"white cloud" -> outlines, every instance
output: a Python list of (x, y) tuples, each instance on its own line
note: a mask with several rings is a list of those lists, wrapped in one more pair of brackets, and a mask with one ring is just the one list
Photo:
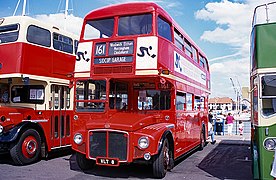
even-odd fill
[(59, 14), (51, 14), (47, 15), (45, 14), (41, 15), (37, 15), (33, 18), (35, 18), (43, 22), (45, 22), (54, 25), (58, 27), (66, 30), (78, 36), (79, 36), (81, 31), (83, 20), (82, 18), (78, 17), (75, 16), (71, 14), (67, 16), (66, 20), (65, 17), (65, 15), (61, 13), (57, 13)]
[[(253, 13), (256, 6), (262, 4), (268, 3), (270, 0), (248, 0), (242, 3), (240, 2), (232, 2), (228, 0), (221, 0), (223, 1), (207, 3), (205, 7), (195, 13), (195, 17), (202, 20), (215, 22), (217, 26), (213, 29), (206, 30), (201, 36), (201, 40), (207, 41), (213, 43), (219, 43), (227, 45), (231, 51), (232, 54), (214, 58), (210, 61), (210, 65), (212, 90), (212, 96), (225, 96), (234, 97), (234, 93), (232, 85), (230, 81), (230, 77), (239, 80), (241, 86), (249, 86), (250, 60), (250, 37)], [(257, 17), (260, 19), (265, 19), (263, 15)], [(270, 11), (271, 14), (274, 11)], [(235, 51), (233, 54), (233, 48)], [(264, 14), (263, 11), (260, 12)]]

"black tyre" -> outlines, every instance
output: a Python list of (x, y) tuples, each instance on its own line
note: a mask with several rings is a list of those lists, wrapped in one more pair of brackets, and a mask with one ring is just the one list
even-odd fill
[(169, 143), (167, 139), (166, 138), (163, 142), (162, 149), (160, 153), (155, 158), (153, 162), (153, 174), (154, 178), (161, 178), (165, 177), (166, 174), (168, 170), (170, 170), (173, 166), (173, 162), (172, 153), (170, 149), (169, 148)]
[(76, 161), (80, 169), (84, 171), (84, 170), (88, 170), (94, 167), (95, 165), (95, 161), (87, 159), (85, 155), (78, 152), (76, 152)]
[(10, 153), (13, 160), (16, 165), (21, 165), (30, 164), (35, 162), (39, 159), (41, 150), (41, 138), (39, 134), (36, 130), (32, 129), (28, 129), (30, 130), (26, 130), (21, 136), (17, 144), (16, 144), (11, 148)]

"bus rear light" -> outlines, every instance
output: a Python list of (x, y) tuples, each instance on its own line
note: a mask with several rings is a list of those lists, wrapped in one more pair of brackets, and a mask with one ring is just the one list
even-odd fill
[(264, 145), (265, 149), (270, 151), (274, 151), (276, 146), (276, 139), (268, 138), (264, 140)]
[(3, 123), (6, 119), (6, 117), (5, 116), (1, 116), (1, 120)]

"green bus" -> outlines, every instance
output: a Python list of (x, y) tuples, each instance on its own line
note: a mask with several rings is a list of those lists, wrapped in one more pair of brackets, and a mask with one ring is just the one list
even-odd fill
[(270, 174), (274, 156), (274, 152), (276, 148), (276, 18), (273, 22), (273, 17), (270, 13), (276, 10), (276, 2), (266, 4), (255, 7), (253, 19), (251, 37), (251, 46), (250, 48), (251, 52), (250, 56), (251, 62), (250, 83), (251, 89), (251, 120), (252, 124), (251, 135), (252, 165), (253, 175), (254, 179), (274, 179)]

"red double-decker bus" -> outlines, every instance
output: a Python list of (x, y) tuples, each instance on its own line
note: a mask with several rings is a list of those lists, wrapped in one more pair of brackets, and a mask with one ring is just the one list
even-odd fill
[(161, 7), (154, 3), (144, 2), (146, 3), (129, 3), (109, 6), (92, 11), (85, 17), (78, 48), (78, 60), (76, 64), (74, 76), (75, 94), (73, 130), (74, 140), (72, 147), (76, 152), (76, 160), (81, 169), (90, 168), (94, 165), (118, 166), (124, 163), (141, 162), (151, 164), (153, 168), (153, 176), (159, 178), (164, 177), (167, 171), (173, 168), (174, 161), (193, 149), (198, 147), (203, 148), (207, 137), (208, 111), (207, 101), (210, 90), (210, 75), (206, 56), (193, 41)]
[(26, 16), (15, 16), (11, 17), (0, 18), (0, 153), (10, 153), (15, 163), (20, 165), (32, 163), (38, 160), (41, 156), (45, 157), (50, 150), (70, 146), (71, 130), (71, 122), (73, 110), (73, 94), (68, 74), (74, 72), (75, 62), (75, 53), (78, 42), (75, 36), (50, 25)]

